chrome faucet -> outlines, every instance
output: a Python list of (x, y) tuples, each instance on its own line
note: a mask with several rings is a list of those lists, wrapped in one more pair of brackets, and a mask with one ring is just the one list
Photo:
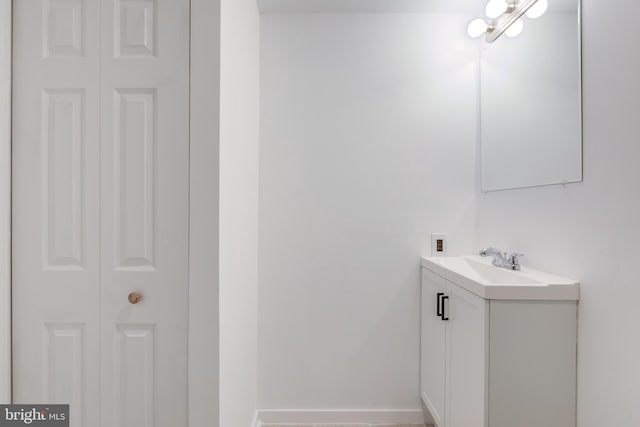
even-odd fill
[(492, 264), (497, 267), (503, 268), (511, 270), (520, 270), (521, 268), (519, 258), (525, 255), (518, 253), (512, 253), (508, 255), (507, 253), (493, 247), (489, 247), (481, 250), (479, 255), (484, 257), (488, 256), (492, 256), (493, 258)]

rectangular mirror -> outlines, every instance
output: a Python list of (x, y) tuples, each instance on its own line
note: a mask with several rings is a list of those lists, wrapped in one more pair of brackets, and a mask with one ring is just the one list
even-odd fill
[(582, 181), (582, 142), (580, 0), (549, 0), (549, 10), (537, 19), (524, 19), (524, 29), (517, 37), (511, 38), (504, 34), (497, 40), (483, 47), (480, 62), (480, 104), (482, 191), (488, 191), (577, 182)]

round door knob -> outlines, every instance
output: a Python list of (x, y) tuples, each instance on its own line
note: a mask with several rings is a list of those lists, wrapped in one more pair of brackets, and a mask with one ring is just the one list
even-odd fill
[(142, 298), (142, 295), (138, 292), (131, 292), (128, 296), (128, 301), (132, 304), (136, 304), (140, 302)]

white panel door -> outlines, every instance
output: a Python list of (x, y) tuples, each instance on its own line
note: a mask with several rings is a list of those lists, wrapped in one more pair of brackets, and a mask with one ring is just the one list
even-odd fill
[[(189, 0), (41, 0), (14, 2), (13, 205), (13, 310), (14, 396), (16, 402), (70, 403), (72, 427), (178, 427), (187, 425), (187, 398), (188, 182)], [(127, 295), (137, 291), (143, 298), (136, 304), (130, 303)]]
[(446, 408), (447, 427), (487, 427), (487, 388), (488, 346), (487, 342), (488, 314), (488, 301), (481, 298), (447, 281), (447, 294), (449, 298), (446, 311), (449, 318), (447, 328), (448, 352), (447, 359), (449, 364), (447, 368), (448, 375), (447, 402)]
[(13, 370), (13, 395), (15, 403), (70, 403), (72, 427), (94, 426), (99, 413), (99, 328), (100, 302), (99, 151), (99, 54), (98, 37), (99, 5), (94, 1), (70, 0), (43, 0), (39, 1), (14, 1), (13, 90), (13, 234), (12, 238)]
[(446, 280), (426, 269), (422, 269), (421, 340), (421, 396), (434, 421), (438, 427), (445, 427), (445, 421), (446, 348), (446, 323), (438, 313), (442, 308), (441, 296), (445, 294)]
[[(104, 307), (101, 314), (102, 334), (102, 375), (103, 397), (102, 425), (106, 427), (178, 427), (187, 425), (187, 320), (189, 161), (188, 131), (189, 91), (189, 20), (187, 0), (102, 0), (101, 91), (101, 300)], [(129, 304), (128, 294), (135, 291), (142, 293), (142, 300), (137, 304)]]

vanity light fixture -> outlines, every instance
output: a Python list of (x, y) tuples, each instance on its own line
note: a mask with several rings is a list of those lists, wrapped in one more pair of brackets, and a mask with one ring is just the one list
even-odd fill
[(521, 18), (515, 22), (508, 28), (506, 30), (504, 33), (507, 36), (513, 38), (518, 36), (522, 31), (524, 27), (524, 23)]
[(546, 11), (548, 7), (548, 0), (538, 0), (534, 5), (529, 8), (526, 13), (526, 16), (532, 19), (535, 19), (543, 15)]
[(499, 0), (490, 0), (487, 5), (485, 10), (488, 18), (493, 19), (497, 18), (502, 15), (506, 13), (512, 13), (515, 9), (516, 3), (515, 1)]
[(471, 22), (468, 26), (467, 31), (468, 35), (472, 38), (476, 38), (482, 35), (490, 32), (494, 29), (492, 25), (487, 24), (485, 20), (480, 18), (477, 18)]
[(548, 0), (489, 0), (485, 11), (489, 21), (479, 18), (472, 21), (467, 28), (467, 32), (470, 37), (475, 38), (485, 35), (485, 40), (490, 43), (498, 39), (503, 33), (510, 37), (515, 37), (521, 33), (524, 27), (524, 23), (522, 19), (525, 15), (532, 19), (538, 18), (545, 13), (548, 7)]

